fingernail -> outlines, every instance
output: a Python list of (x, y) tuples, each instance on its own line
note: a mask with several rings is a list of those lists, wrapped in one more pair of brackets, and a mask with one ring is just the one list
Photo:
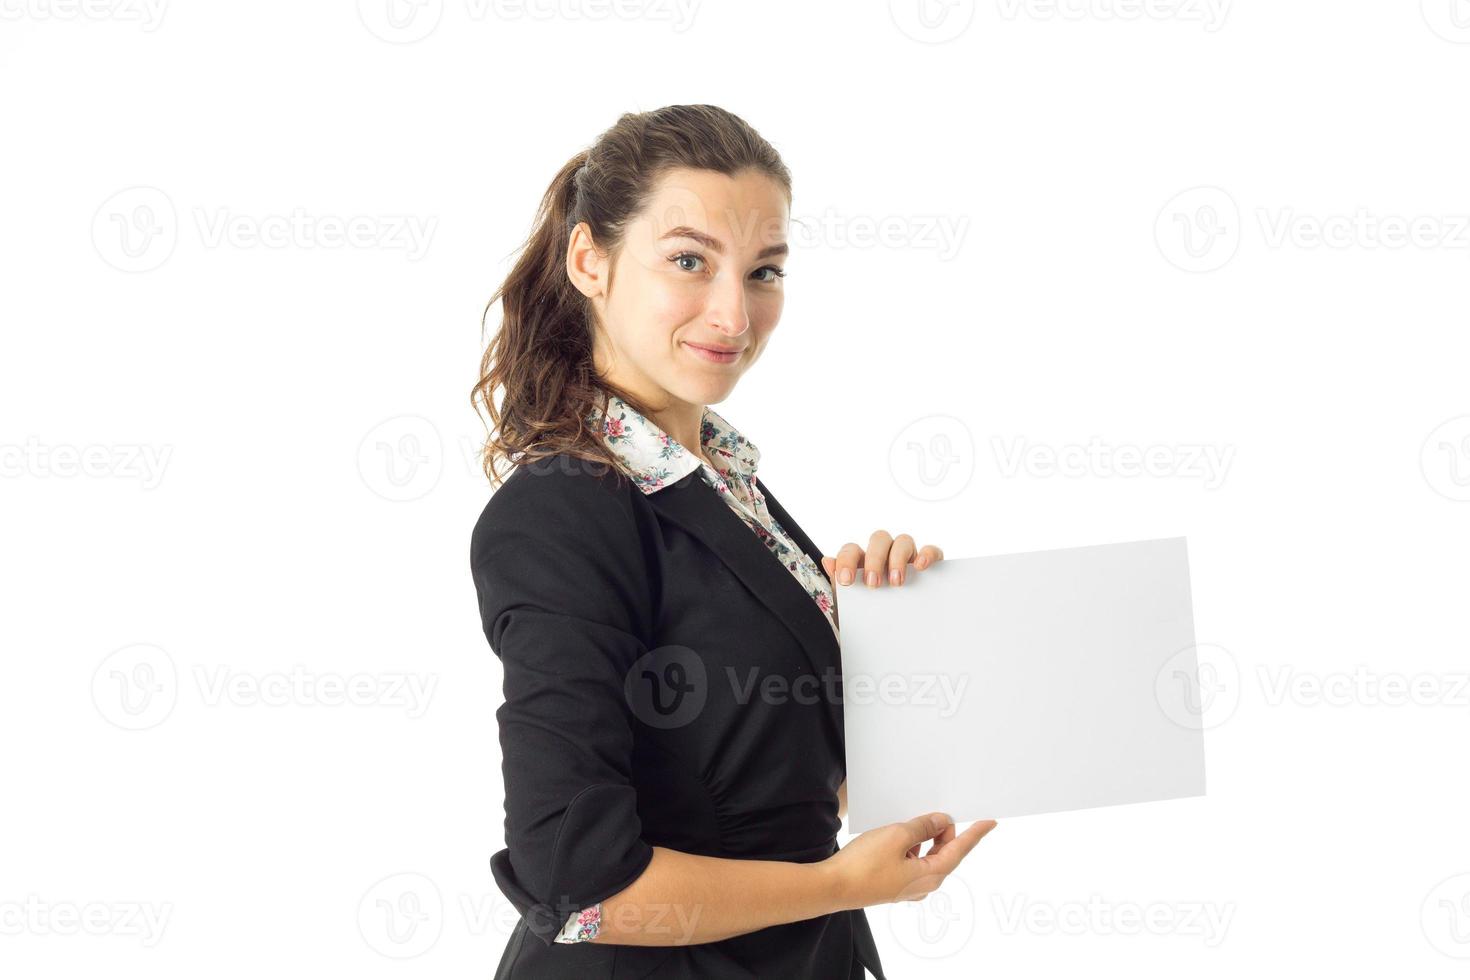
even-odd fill
[(853, 580), (853, 571), (850, 569), (844, 569), (840, 572), (839, 579), (840, 583), (846, 585), (852, 584)]
[(890, 571), (890, 580), (893, 585), (897, 585), (901, 584), (901, 572), (896, 569)]
[(870, 588), (875, 587), (879, 584), (879, 580), (878, 573), (874, 571), (870, 571), (866, 573), (866, 583)]

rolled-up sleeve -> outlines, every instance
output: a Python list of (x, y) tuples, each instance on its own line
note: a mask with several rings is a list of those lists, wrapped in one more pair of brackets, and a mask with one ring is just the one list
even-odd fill
[(652, 847), (644, 841), (631, 769), (635, 729), (624, 691), (624, 677), (643, 653), (651, 612), (647, 571), (630, 501), (609, 477), (559, 471), (516, 473), (496, 492), (473, 530), (471, 562), (485, 635), (503, 667), (503, 704), (496, 710), (505, 793), (505, 847), (490, 859), (498, 887), (526, 919), (528, 929), (549, 946), (570, 915), (604, 901), (637, 880), (652, 859)]

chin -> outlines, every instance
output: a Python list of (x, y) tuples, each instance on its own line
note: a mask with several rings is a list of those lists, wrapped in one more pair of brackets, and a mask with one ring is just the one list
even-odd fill
[(734, 379), (729, 378), (715, 379), (695, 379), (685, 378), (682, 384), (670, 389), (671, 393), (687, 403), (708, 405), (720, 402), (727, 398), (735, 388)]

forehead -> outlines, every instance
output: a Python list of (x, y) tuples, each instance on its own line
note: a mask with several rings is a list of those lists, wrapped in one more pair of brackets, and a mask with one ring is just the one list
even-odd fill
[(789, 207), (785, 189), (775, 179), (751, 169), (732, 176), (708, 170), (675, 169), (660, 176), (640, 217), (655, 238), (672, 229), (686, 227), (701, 231), (739, 250), (751, 250), (786, 241)]

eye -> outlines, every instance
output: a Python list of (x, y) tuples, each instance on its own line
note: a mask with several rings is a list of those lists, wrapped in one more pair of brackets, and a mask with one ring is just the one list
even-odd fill
[[(677, 264), (687, 260), (699, 263), (703, 263), (704, 259), (696, 253), (690, 252), (682, 252), (668, 258), (668, 260)], [(691, 268), (681, 264), (678, 266), (685, 271), (692, 272), (697, 271), (697, 268)]]
[(764, 272), (769, 272), (773, 275), (768, 278), (762, 278), (757, 281), (768, 283), (774, 283), (786, 276), (786, 272), (782, 268), (772, 265), (767, 265), (757, 270), (754, 274), (757, 275)]

